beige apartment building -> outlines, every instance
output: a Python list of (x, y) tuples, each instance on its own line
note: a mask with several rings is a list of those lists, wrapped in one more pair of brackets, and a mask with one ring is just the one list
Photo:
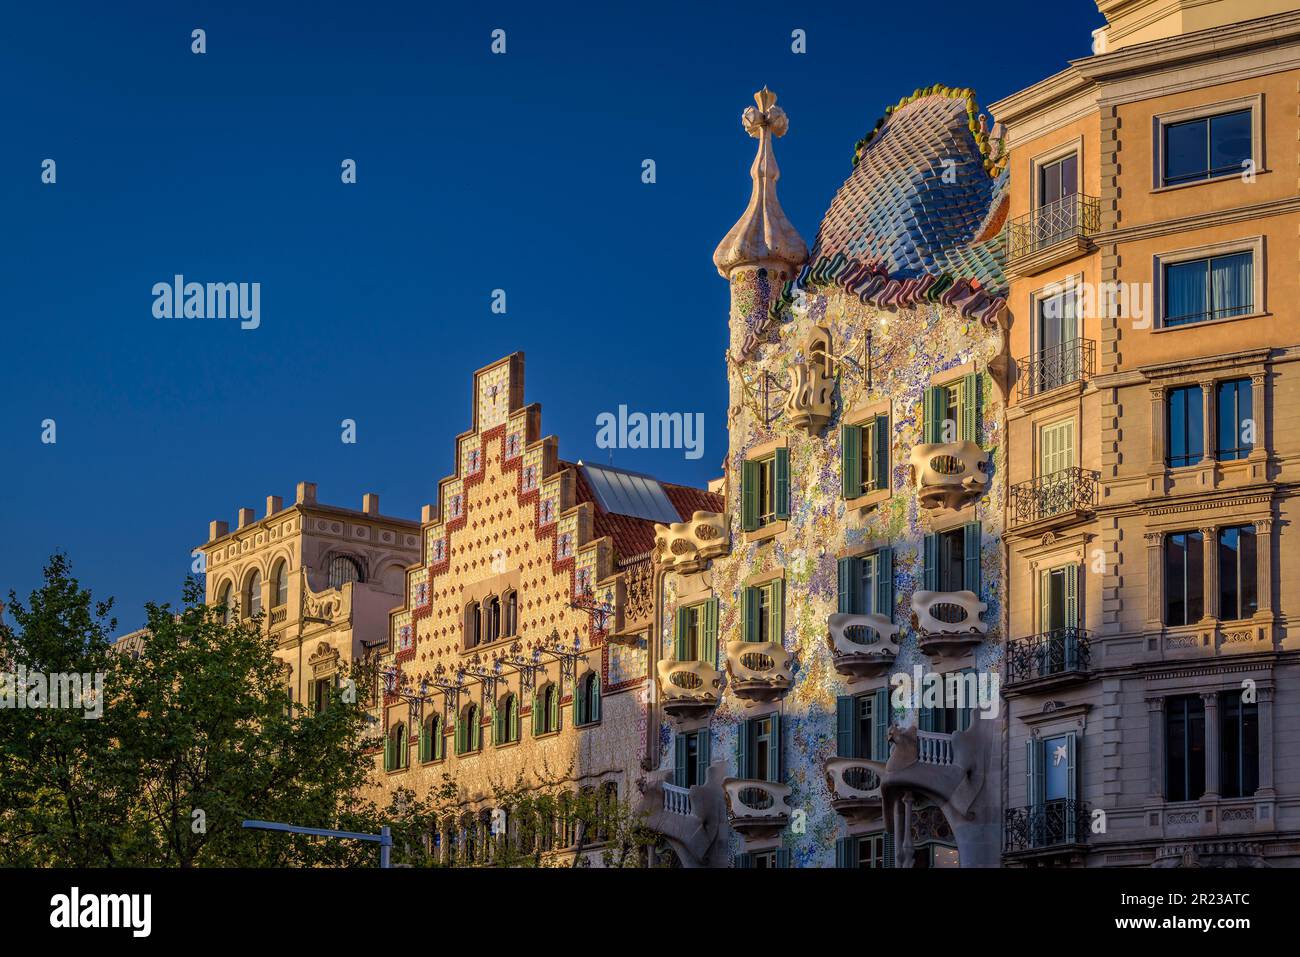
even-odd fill
[(1006, 131), (1011, 177), (1007, 262), (1011, 342), (1017, 372), (1008, 408), (1007, 549), (1009, 623), (1003, 686), (1007, 705), (1004, 863), (1104, 866), (1275, 866), (1300, 864), (1300, 640), (1289, 634), (1289, 613), (1300, 601), (1300, 542), (1293, 530), (1300, 465), (1300, 310), (1300, 3), (1247, 0), (1098, 0), (1108, 25), (1094, 33), (1094, 54), (990, 107)]
[(280, 496), (267, 496), (264, 517), (256, 519), (252, 508), (241, 508), (233, 532), (225, 521), (211, 521), (207, 543), (200, 546), (206, 565), (206, 599), (209, 604), (224, 604), (230, 616), (265, 615), (265, 626), (276, 640), (278, 657), (285, 663), (287, 685), (293, 700), (317, 709), (326, 706), (330, 693), (353, 661), (364, 658), (368, 647), (387, 644), (389, 613), (402, 599), (407, 566), (420, 555), (418, 522), (379, 514), (378, 495), (365, 494), (360, 511), (318, 502), (316, 483), (298, 483), (295, 501), (286, 507)]

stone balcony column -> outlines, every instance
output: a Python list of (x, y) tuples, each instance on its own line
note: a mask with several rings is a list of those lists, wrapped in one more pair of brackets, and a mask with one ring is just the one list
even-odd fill
[(1150, 777), (1149, 784), (1151, 797), (1162, 800), (1164, 792), (1164, 769), (1163, 765), (1164, 739), (1165, 700), (1163, 696), (1147, 698), (1148, 714), (1148, 753), (1150, 765)]
[(1214, 463), (1217, 446), (1217, 424), (1215, 420), (1215, 383), (1211, 380), (1201, 382), (1200, 387), (1202, 392), (1203, 414), (1203, 453), (1201, 461), (1202, 465), (1210, 466)]
[(1203, 611), (1202, 620), (1218, 619), (1220, 615), (1219, 602), (1219, 588), (1217, 526), (1207, 526), (1199, 529), (1203, 539), (1202, 545), (1203, 553)]
[(1153, 474), (1163, 474), (1166, 468), (1166, 433), (1165, 390), (1163, 386), (1150, 388), (1151, 410), (1151, 444), (1150, 453), (1151, 457), (1148, 473)]
[(1152, 531), (1145, 534), (1148, 561), (1147, 584), (1148, 605), (1147, 614), (1147, 631), (1159, 631), (1163, 625), (1164, 605), (1163, 557), (1164, 533), (1160, 531)]
[(1252, 418), (1254, 425), (1254, 441), (1250, 455), (1254, 457), (1267, 458), (1270, 441), (1270, 437), (1268, 429), (1268, 417), (1266, 413), (1266, 374), (1261, 372), (1251, 375), (1252, 387)]
[(1259, 785), (1256, 794), (1263, 797), (1271, 797), (1275, 796), (1274, 777), (1274, 757), (1275, 749), (1274, 726), (1274, 688), (1270, 686), (1260, 686), (1256, 688), (1257, 698), (1259, 729)]
[(1271, 619), (1273, 615), (1273, 566), (1272, 559), (1273, 519), (1255, 521), (1257, 557), (1257, 587), (1258, 603), (1257, 616)]
[(1204, 735), (1206, 763), (1204, 800), (1218, 800), (1221, 792), (1220, 779), (1220, 737), (1219, 698), (1217, 691), (1201, 693), (1201, 697), (1204, 704)]

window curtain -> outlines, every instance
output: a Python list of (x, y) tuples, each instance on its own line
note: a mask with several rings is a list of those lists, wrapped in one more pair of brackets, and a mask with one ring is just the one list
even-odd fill
[(1165, 324), (1171, 326), (1205, 320), (1208, 309), (1206, 278), (1206, 262), (1202, 261), (1170, 264), (1165, 269)]
[(1253, 257), (1249, 252), (1213, 259), (1210, 268), (1210, 281), (1214, 313), (1211, 318), (1245, 315), (1253, 310)]

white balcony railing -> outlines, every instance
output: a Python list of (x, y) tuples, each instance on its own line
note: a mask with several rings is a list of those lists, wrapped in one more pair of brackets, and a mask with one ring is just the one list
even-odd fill
[(666, 782), (662, 785), (664, 793), (664, 810), (669, 813), (681, 815), (690, 815), (692, 811), (689, 789), (670, 784)]
[(920, 763), (944, 766), (951, 765), (953, 761), (952, 735), (944, 733), (917, 731), (918, 759)]

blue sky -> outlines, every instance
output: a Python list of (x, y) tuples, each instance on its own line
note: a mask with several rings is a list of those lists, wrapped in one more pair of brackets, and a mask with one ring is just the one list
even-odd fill
[[(452, 438), (468, 426), (471, 372), (514, 349), (526, 351), (526, 392), (566, 458), (610, 459), (595, 443), (597, 414), (618, 409), (704, 413), (705, 455), (692, 462), (679, 451), (616, 451), (614, 464), (697, 485), (719, 473), (725, 446), (727, 288), (710, 263), (713, 248), (746, 206), (754, 145), (738, 122), (754, 91), (767, 83), (791, 118), (790, 133), (777, 143), (783, 208), (811, 246), (820, 217), (849, 171), (853, 144), (897, 98), (932, 82), (974, 87), (985, 105), (1089, 53), (1090, 31), (1104, 22), (1088, 0), (1038, 1), (820, 4), (810, 13), (784, 3), (522, 4), (174, 2), (19, 4), (7, 12), (0, 39), (6, 149), (0, 152), (0, 278), (4, 292), (0, 425), (0, 590), (31, 591), (50, 552), (65, 549), (84, 585), (118, 599), (119, 631), (139, 626), (145, 600), (174, 600), (209, 522), (278, 493), (290, 501), (297, 480), (317, 481), (322, 501), (358, 508), (363, 491), (379, 491), (383, 512), (414, 517), (452, 467)], [(261, 326), (153, 317), (151, 288), (178, 273), (197, 281), (261, 283)], [(357, 160), (357, 184), (340, 183), (342, 159)], [(207, 53), (190, 53), (193, 28), (207, 30)], [(43, 159), (57, 161), (57, 184), (39, 182)], [(506, 290), (507, 314), (490, 312), (492, 289)], [(506, 30), (507, 54), (489, 52), (494, 28)], [(357, 421), (357, 443), (340, 441), (342, 419)], [(793, 29), (806, 30), (807, 53), (790, 52)], [(657, 183), (640, 182), (644, 158), (656, 160)], [(57, 443), (42, 444), (42, 420), (56, 420)]]

